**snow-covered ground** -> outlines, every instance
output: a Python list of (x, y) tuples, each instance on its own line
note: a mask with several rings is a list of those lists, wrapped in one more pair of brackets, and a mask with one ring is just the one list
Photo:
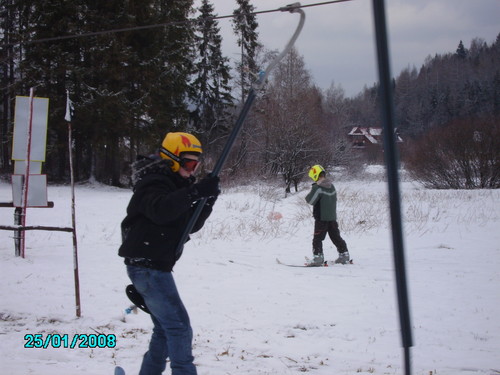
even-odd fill
[[(191, 318), (195, 336), (194, 352), (200, 375), (249, 374), (289, 374), (306, 373), (317, 375), (367, 374), (403, 374), (403, 354), (398, 312), (385, 182), (376, 179), (359, 181), (336, 181), (341, 231), (348, 244), (354, 265), (319, 268), (292, 268), (277, 264), (276, 257), (284, 262), (301, 264), (311, 253), (312, 218), (310, 209), (303, 200), (310, 184), (303, 184), (300, 191), (285, 198), (281, 187), (262, 185), (224, 189), (205, 228), (192, 238), (175, 270), (175, 279)], [(152, 325), (147, 313), (126, 314), (125, 310), (130, 304), (124, 293), (128, 280), (122, 260), (116, 255), (120, 240), (119, 226), (131, 194), (129, 190), (93, 185), (83, 185), (76, 188), (77, 224), (82, 317), (75, 317), (72, 245), (71, 235), (63, 232), (27, 231), (26, 259), (15, 257), (12, 231), (0, 231), (0, 328), (0, 374), (23, 375), (112, 374), (115, 364), (123, 366), (129, 374), (136, 374), (149, 340)], [(426, 190), (411, 182), (404, 182), (401, 187), (405, 222), (405, 247), (414, 345), (411, 349), (413, 373), (417, 375), (498, 375), (500, 368), (500, 190), (438, 191)], [(55, 208), (28, 209), (27, 225), (71, 226), (70, 189), (66, 186), (51, 186), (48, 199), (55, 202)], [(74, 338), (101, 338), (98, 343), (113, 346), (112, 335), (116, 335), (116, 346), (111, 348), (66, 348)], [(50, 334), (68, 338), (58, 349), (52, 340), (46, 348), (24, 348), (35, 333), (45, 340)], [(0, 224), (13, 225), (13, 209), (1, 208)], [(0, 201), (11, 201), (11, 185), (0, 181)], [(337, 256), (332, 244), (325, 240), (325, 254), (330, 260)]]

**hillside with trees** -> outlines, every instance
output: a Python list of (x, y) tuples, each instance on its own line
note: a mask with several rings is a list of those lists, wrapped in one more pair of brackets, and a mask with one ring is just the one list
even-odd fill
[[(401, 158), (411, 175), (428, 187), (437, 188), (500, 188), (500, 63), (500, 33), (491, 45), (478, 38), (474, 39), (467, 49), (460, 40), (455, 53), (436, 54), (433, 58), (429, 56), (419, 70), (414, 67), (403, 70), (393, 81), (395, 113), (395, 118), (399, 134), (405, 140), (401, 150)], [(378, 107), (378, 86), (374, 85), (353, 98), (347, 99), (337, 95), (335, 106), (342, 108), (344, 134), (351, 126), (372, 127), (382, 127)]]
[[(50, 98), (47, 156), (44, 171), (52, 182), (68, 182), (67, 124), (64, 120), (67, 90), (74, 105), (73, 127), (74, 131), (73, 148), (77, 181), (96, 181), (117, 186), (129, 184), (129, 165), (138, 155), (154, 151), (167, 131), (190, 131), (199, 136), (206, 148), (204, 168), (209, 170), (220, 151), (251, 86), (253, 76), (278, 53), (267, 49), (258, 41), (258, 25), (249, 0), (236, 0), (232, 26), (242, 52), (239, 60), (231, 67), (229, 58), (222, 55), (220, 30), (210, 0), (202, 0), (196, 19), (192, 0), (148, 0), (140, 3), (115, 1), (107, 2), (77, 0), (41, 2), (6, 0), (0, 5), (0, 68), (2, 96), (0, 134), (1, 175), (8, 176), (12, 171), (11, 154), (15, 95), (26, 95), (32, 87), (36, 96)], [(299, 50), (293, 50), (276, 68), (260, 92), (222, 176), (263, 178), (280, 176), (288, 190), (302, 179), (307, 166), (320, 162), (326, 165), (345, 167), (347, 171), (355, 171), (369, 159), (354, 148), (347, 134), (354, 127), (381, 127), (378, 86), (366, 87), (355, 97), (346, 97), (343, 88), (333, 82), (328, 90), (321, 90), (313, 81)], [(490, 44), (476, 37), (467, 48), (458, 40), (456, 51), (429, 56), (420, 68), (409, 67), (398, 73), (393, 80), (396, 122), (399, 134), (404, 141), (401, 150), (402, 160), (414, 176), (424, 180), (423, 147), (437, 137), (446, 138), (464, 128), (462, 145), (472, 137), (479, 152), (472, 161), (453, 161), (457, 166), (472, 165), (476, 173), (458, 166), (454, 170), (479, 177), (459, 177), (458, 187), (498, 187), (500, 178), (498, 133), (500, 112), (500, 35)], [(451, 185), (426, 183), (431, 187), (446, 187)], [(431, 155), (429, 160), (439, 160)]]

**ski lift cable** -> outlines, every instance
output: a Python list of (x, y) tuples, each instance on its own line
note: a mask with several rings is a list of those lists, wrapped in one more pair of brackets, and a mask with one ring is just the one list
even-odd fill
[[(242, 15), (236, 15), (233, 14), (229, 15), (190, 19), (182, 21), (172, 21), (163, 23), (130, 27), (113, 29), (77, 34), (73, 34), (22, 41), (11, 43), (1, 44), (0, 48), (10, 47), (14, 46), (35, 44), (59, 41), (88, 37), (125, 32), (129, 32), (145, 30), (170, 26), (175, 25), (181, 25), (199, 22), (203, 20), (217, 20), (237, 17)], [(352, 1), (354, 0), (333, 0), (325, 2), (301, 5), (300, 3), (291, 4), (281, 8), (244, 13), (246, 15), (255, 15), (279, 12), (285, 11), (287, 7), (293, 6), (294, 9), (298, 9), (310, 7), (322, 6)]]

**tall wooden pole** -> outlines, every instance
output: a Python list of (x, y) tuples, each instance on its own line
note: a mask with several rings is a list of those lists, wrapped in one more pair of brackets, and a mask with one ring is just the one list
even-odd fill
[[(29, 117), (27, 131), (26, 155), (25, 162), (26, 164), (24, 177), (22, 187), (22, 199), (20, 217), (20, 224), (24, 227), (26, 224), (26, 216), (28, 204), (29, 178), (30, 170), (31, 148), (32, 129), (33, 121), (33, 112), (34, 92), (34, 88), (30, 88), (29, 107)], [(25, 231), (20, 231), (19, 235), (20, 255), (23, 258), (25, 258)]]
[(76, 225), (75, 200), (74, 173), (73, 167), (72, 146), (72, 136), (71, 113), (71, 106), (69, 96), (69, 92), (67, 95), (67, 102), (66, 115), (65, 120), (68, 121), (68, 147), (70, 171), (71, 191), (71, 200), (72, 222), (73, 252), (74, 274), (75, 294), (76, 316), (81, 318), (81, 309), (80, 292), (79, 279), (78, 256)]

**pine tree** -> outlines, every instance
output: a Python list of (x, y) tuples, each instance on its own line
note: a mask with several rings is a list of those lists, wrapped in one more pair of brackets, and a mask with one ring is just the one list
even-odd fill
[(467, 51), (464, 46), (462, 41), (461, 39), (457, 48), (456, 53), (456, 54), (459, 58), (464, 59), (467, 57)]
[(72, 56), (78, 53), (78, 40), (74, 39), (46, 42), (37, 42), (45, 38), (51, 38), (78, 33), (79, 2), (75, 1), (59, 1), (41, 2), (31, 1), (19, 2), (20, 20), (23, 30), (21, 42), (28, 41), (21, 45), (19, 71), (17, 78), (18, 84), (16, 95), (27, 95), (30, 89), (34, 87), (34, 95), (40, 97), (46, 97), (50, 99), (47, 135), (47, 151), (45, 169), (50, 179), (55, 180), (64, 180), (68, 177), (67, 152), (67, 128), (64, 116), (67, 83), (70, 77), (73, 62), (78, 65), (79, 59)]
[(10, 135), (12, 132), (11, 118), (13, 98), (14, 97), (12, 88), (15, 82), (15, 49), (13, 44), (16, 40), (15, 30), (19, 28), (16, 27), (17, 13), (12, 0), (4, 0), (0, 6), (0, 44), (2, 45), (0, 54), (1, 58), (0, 61), (0, 84), (2, 95), (2, 102), (0, 106), (0, 173), (5, 173), (12, 172), (11, 159), (11, 149), (12, 139)]
[[(173, 22), (160, 31), (155, 29), (155, 33), (159, 34), (156, 40), (156, 53), (152, 57), (154, 61), (154, 70), (155, 82), (151, 94), (152, 106), (150, 114), (156, 127), (166, 132), (165, 126), (178, 129), (185, 127), (188, 119), (188, 115), (186, 99), (189, 93), (189, 83), (194, 69), (193, 62), (195, 57), (194, 42), (194, 27), (193, 23), (175, 24), (187, 20), (192, 11), (193, 0), (154, 0), (155, 12), (154, 20), (158, 23), (167, 22)], [(143, 6), (140, 2), (137, 7)]]
[(232, 103), (232, 98), (229, 84), (230, 78), (230, 68), (228, 64), (229, 58), (222, 56), (220, 30), (214, 14), (214, 9), (208, 0), (203, 0), (201, 5), (197, 31), (199, 35), (197, 43), (198, 53), (197, 60), (195, 64), (195, 79), (192, 85), (193, 90), (194, 118), (194, 129), (200, 136), (205, 149), (208, 150), (213, 141), (225, 131), (229, 116), (228, 109)]
[[(95, 140), (100, 145), (104, 170), (121, 169), (115, 164), (127, 156), (129, 161), (133, 161), (137, 153), (150, 152), (156, 148), (167, 131), (184, 130), (188, 119), (186, 104), (189, 88), (189, 78), (193, 68), (193, 29), (190, 23), (177, 24), (187, 20), (191, 10), (192, 1), (149, 0), (145, 2), (105, 2), (95, 1), (91, 10), (92, 19), (101, 19), (100, 24), (109, 23), (114, 28), (121, 28), (166, 23), (165, 27), (142, 30), (136, 30), (100, 36), (96, 42), (99, 50), (92, 49), (90, 55), (90, 64), (94, 69), (88, 69), (95, 93), (88, 92), (88, 108), (95, 105), (104, 108), (93, 122), (100, 125), (98, 136)], [(128, 155), (122, 155), (124, 151), (128, 151)], [(117, 182), (113, 175), (113, 183)], [(115, 149), (118, 145), (122, 149)]]
[(235, 0), (239, 6), (233, 13), (235, 17), (233, 19), (233, 30), (236, 35), (238, 35), (238, 44), (241, 48), (241, 58), (238, 70), (240, 78), (241, 96), (241, 101), (244, 102), (246, 95), (250, 89), (251, 84), (254, 79), (254, 75), (258, 73), (258, 69), (256, 61), (256, 51), (259, 45), (257, 28), (258, 26), (254, 12), (254, 6), (250, 4), (250, 0)]
[[(240, 87), (240, 98), (242, 107), (253, 82), (259, 72), (259, 68), (256, 59), (257, 51), (260, 46), (258, 39), (256, 15), (252, 14), (254, 11), (254, 6), (250, 4), (250, 0), (235, 0), (239, 7), (232, 12), (234, 16), (232, 20), (234, 33), (238, 36), (238, 44), (241, 50), (241, 56), (239, 64), (237, 66), (237, 81), (236, 85)], [(245, 165), (248, 154), (248, 140), (254, 132), (253, 115), (253, 110), (247, 115), (246, 125), (241, 132), (239, 144), (235, 148), (236, 155), (232, 158), (233, 162), (231, 169), (234, 173), (239, 170), (245, 169)]]

